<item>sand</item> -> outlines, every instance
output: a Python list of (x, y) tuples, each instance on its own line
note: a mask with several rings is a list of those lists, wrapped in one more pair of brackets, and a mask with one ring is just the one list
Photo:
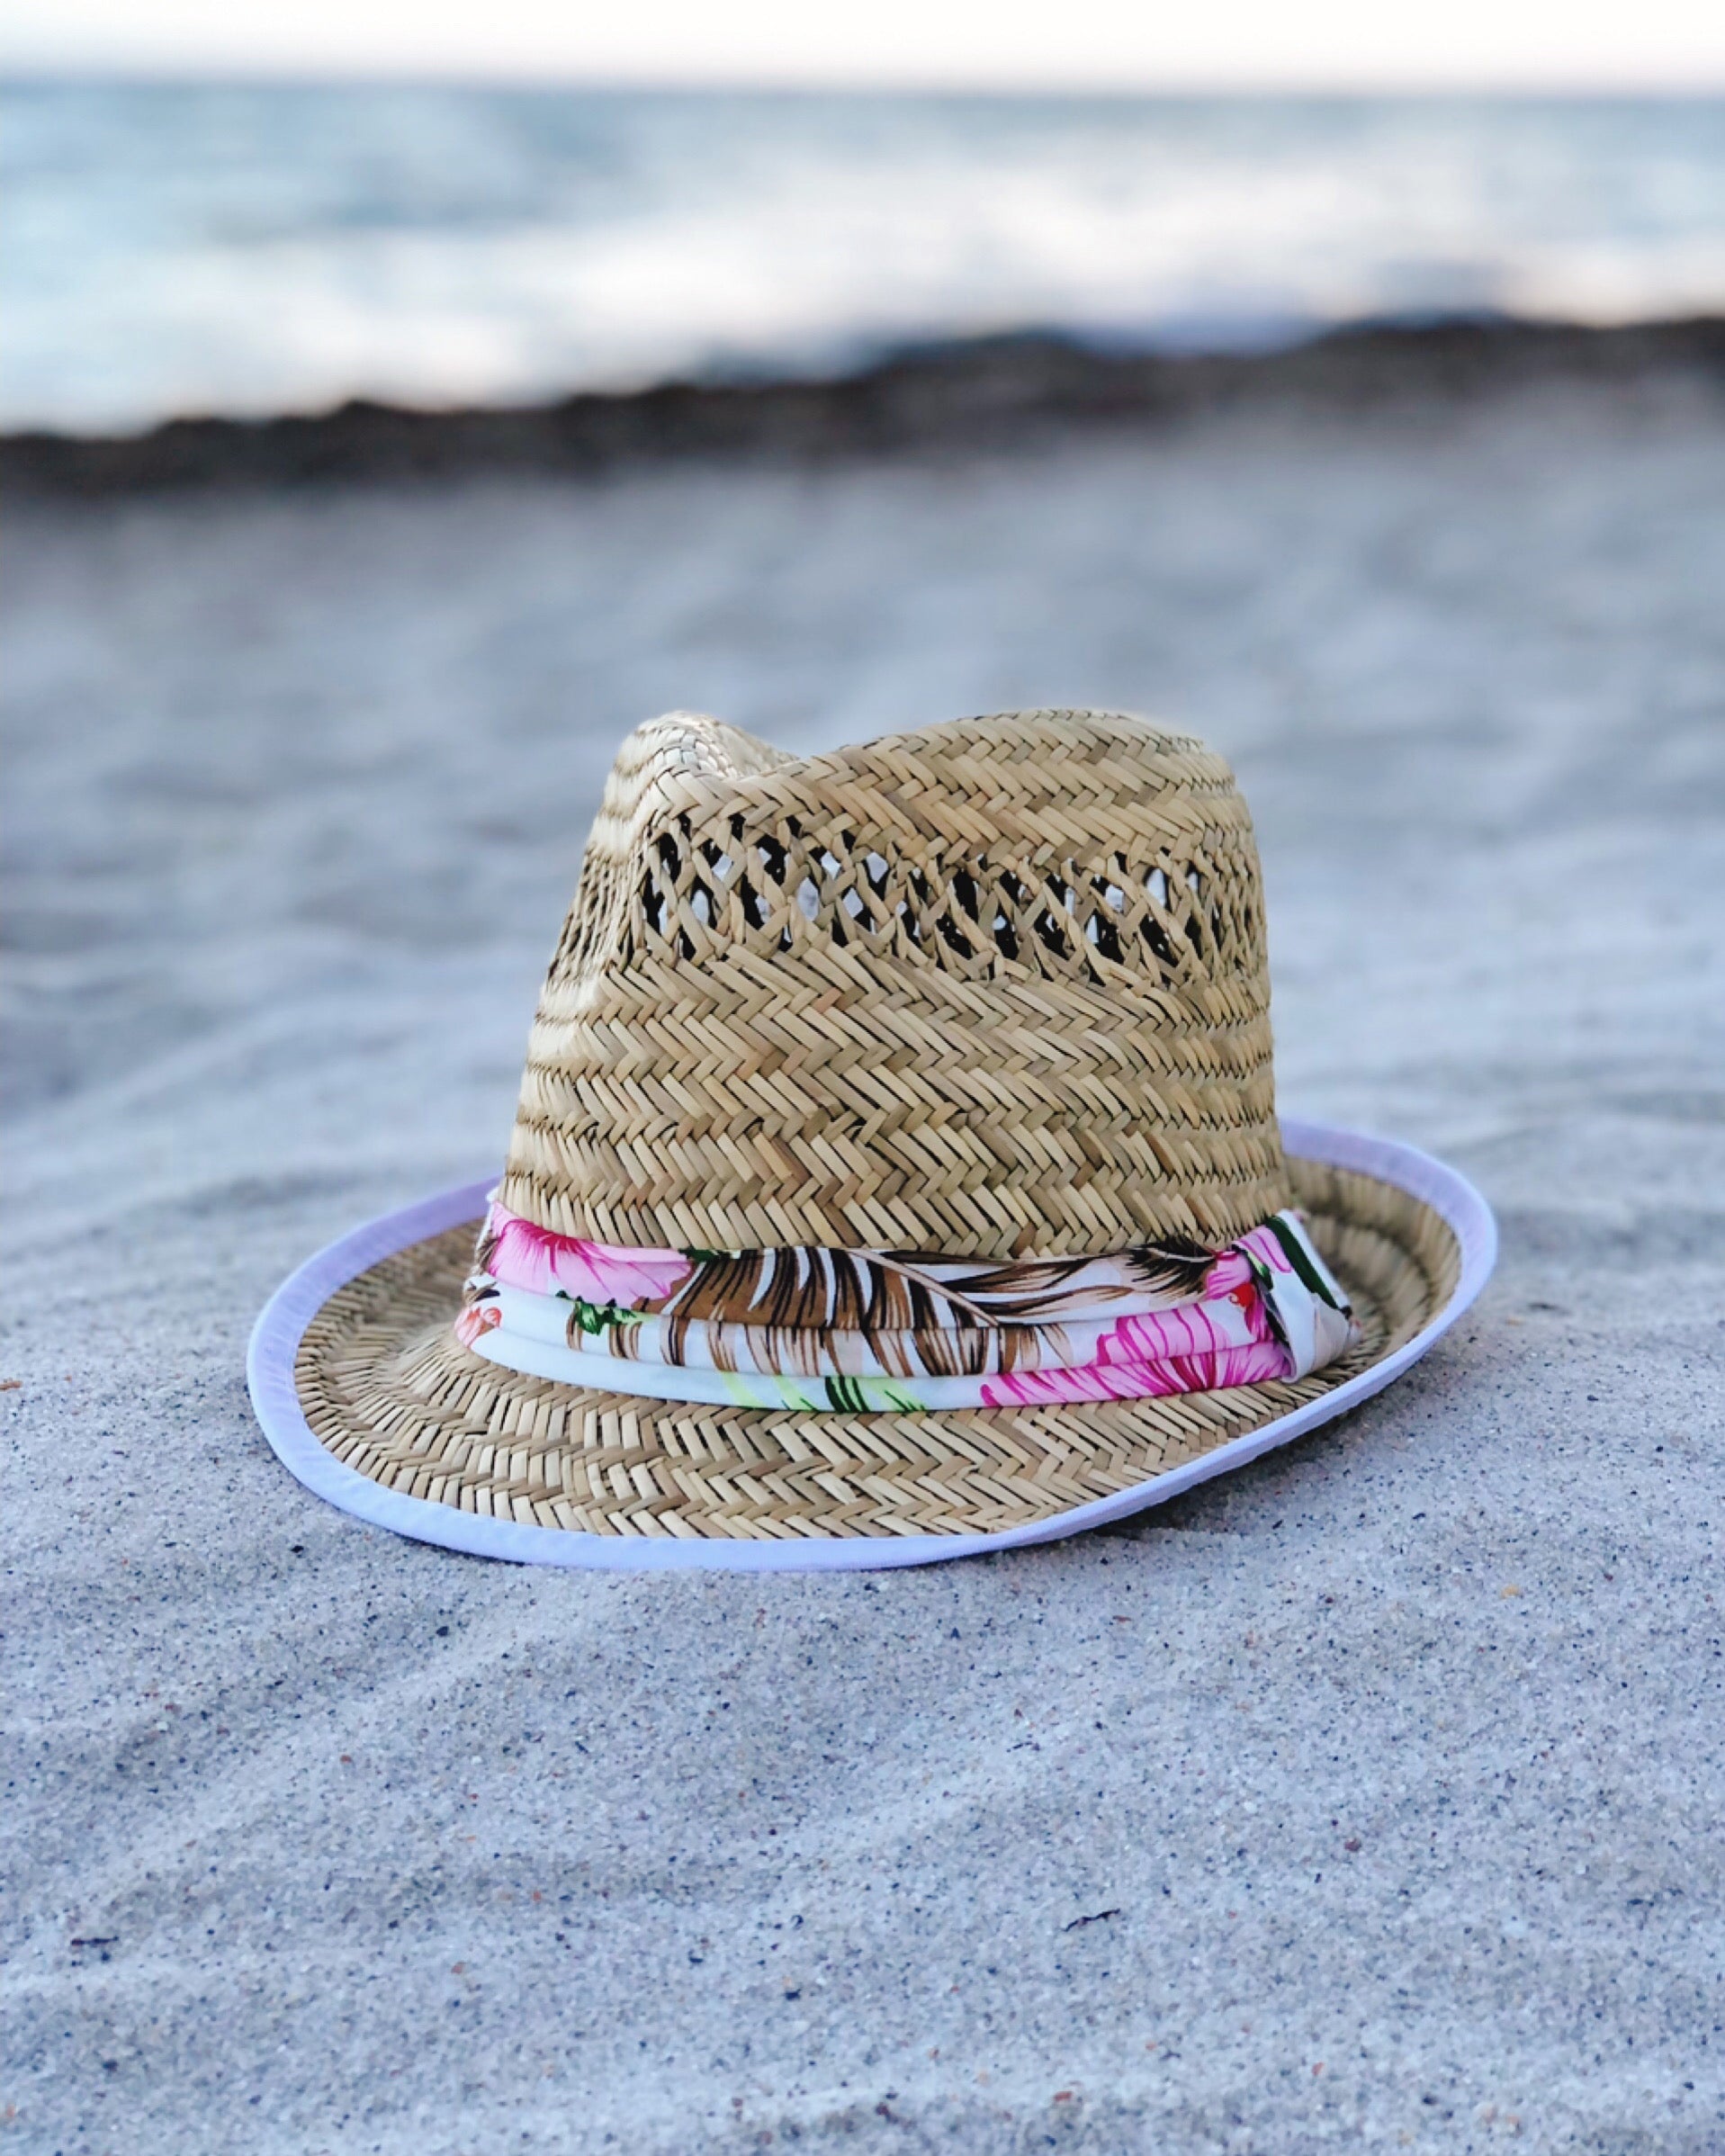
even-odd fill
[[(32, 2152), (894, 2150), (1693, 2152), (1723, 2146), (1721, 1262), (1725, 1254), (1725, 407), (1694, 382), (1518, 389), (1351, 419), (1262, 406), (942, 461), (663, 463), (572, 484), (494, 478), (17, 505), (6, 579), (7, 1666), (3, 2141)], [(1327, 1432), (1120, 1531), (991, 1560), (868, 1577), (597, 1577), (511, 1568), (398, 1541), (320, 1505), (281, 1470), (248, 1414), (241, 1366), (254, 1312), (294, 1262), (354, 1222), (499, 1162), (533, 1000), (615, 740), (666, 705), (700, 705), (793, 745), (1043, 701), (1126, 705), (1193, 724), (1234, 757), (1258, 819), (1269, 885), (1283, 1104), (1414, 1139), (1452, 1158), (1500, 1208), (1503, 1266), (1478, 1311), (1401, 1386)]]

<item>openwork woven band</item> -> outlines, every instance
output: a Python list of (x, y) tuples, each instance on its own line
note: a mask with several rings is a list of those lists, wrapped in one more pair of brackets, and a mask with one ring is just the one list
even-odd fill
[(899, 1412), (1141, 1398), (1302, 1377), (1341, 1356), (1353, 1338), (1349, 1301), (1293, 1211), (1282, 1211), (1220, 1248), (1175, 1237), (1100, 1256), (993, 1262), (912, 1253), (795, 1247), (739, 1252), (615, 1246), (553, 1233), (492, 1201), (454, 1329), (461, 1343), (489, 1361), (523, 1375), (638, 1397), (766, 1408)]

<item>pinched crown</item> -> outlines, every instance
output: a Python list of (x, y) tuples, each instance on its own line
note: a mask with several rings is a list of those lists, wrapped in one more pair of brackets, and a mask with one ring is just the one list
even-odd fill
[(973, 718), (803, 760), (711, 719), (681, 713), (643, 725), (622, 746), (587, 848), (579, 885), (539, 1002), (502, 1193), (508, 1208), (546, 1227), (608, 1243), (726, 1250), (808, 1244), (994, 1257), (1098, 1253), (1173, 1232), (1226, 1241), (1288, 1201), (1274, 1113), (1263, 912), (1251, 822), (1226, 763), (1199, 742), (1114, 714), (1044, 711)]

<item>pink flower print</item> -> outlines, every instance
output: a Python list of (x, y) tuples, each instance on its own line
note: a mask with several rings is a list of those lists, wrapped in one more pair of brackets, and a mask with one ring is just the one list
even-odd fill
[[(1205, 1302), (1124, 1318), (1100, 1337), (1092, 1361), (1081, 1366), (1003, 1373), (990, 1378), (982, 1388), (985, 1406), (1160, 1397), (1285, 1378), (1289, 1369), (1287, 1352), (1271, 1333), (1260, 1295), (1243, 1260), (1240, 1278)], [(1228, 1321), (1211, 1304), (1230, 1304), (1244, 1314), (1248, 1339), (1239, 1340), (1239, 1320)]]
[[(1249, 1279), (1220, 1297), (1162, 1311), (1126, 1316), (1106, 1331), (1098, 1341), (1093, 1361), (1099, 1364), (1128, 1363), (1136, 1365), (1215, 1354), (1272, 1340), (1260, 1292)], [(1243, 1317), (1245, 1341), (1241, 1340)]]
[(1154, 1397), (1266, 1381), (1288, 1375), (1287, 1356), (1274, 1341), (1254, 1341), (1247, 1344), (1146, 1361), (1099, 1361), (1076, 1368), (1017, 1371), (991, 1377), (983, 1385), (983, 1402), (988, 1407)]
[(472, 1348), (483, 1334), (497, 1327), (501, 1323), (501, 1312), (495, 1301), (465, 1305), (455, 1318), (454, 1329), (456, 1336), (463, 1345)]
[(694, 1269), (689, 1260), (677, 1251), (611, 1245), (565, 1236), (538, 1226), (493, 1204), (481, 1244), (480, 1263), (502, 1284), (542, 1296), (562, 1291), (575, 1300), (632, 1310), (661, 1300), (685, 1282)]
[(1260, 1226), (1221, 1251), (1205, 1275), (1204, 1299), (1226, 1298), (1246, 1310), (1259, 1292), (1253, 1277), (1253, 1259), (1274, 1273), (1289, 1273), (1293, 1268), (1280, 1240), (1269, 1229)]
[(1292, 1263), (1280, 1237), (1270, 1226), (1261, 1226), (1249, 1231), (1225, 1256), (1235, 1255), (1237, 1252), (1248, 1252), (1274, 1273), (1288, 1273), (1293, 1271)]
[(1226, 1298), (1237, 1302), (1243, 1309), (1250, 1305), (1242, 1299), (1242, 1289), (1255, 1295), (1256, 1289), (1252, 1267), (1242, 1248), (1236, 1244), (1224, 1248), (1207, 1271), (1204, 1277), (1203, 1298)]

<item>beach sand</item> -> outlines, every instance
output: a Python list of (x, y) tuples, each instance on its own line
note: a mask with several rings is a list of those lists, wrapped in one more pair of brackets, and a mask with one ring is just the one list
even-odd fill
[[(500, 477), (16, 503), (5, 590), (8, 1574), (4, 2146), (40, 2152), (896, 2150), (1714, 2152), (1724, 2146), (1721, 1271), (1725, 1253), (1725, 404), (1692, 379), (1527, 385), (1347, 417), (1275, 402), (934, 459), (627, 463), (583, 483)], [(1487, 1299), (1403, 1384), (1321, 1434), (1118, 1531), (998, 1559), (873, 1577), (599, 1577), (490, 1565), (365, 1530), (289, 1479), (249, 1415), (242, 1361), (255, 1311), (295, 1262), (355, 1222), (499, 1163), (533, 1002), (615, 741), (665, 706), (703, 706), (794, 747), (1040, 703), (1123, 705), (1199, 730), (1234, 759), (1257, 817), (1268, 881), (1283, 1106), (1411, 1138), (1453, 1159), (1499, 1208), (1505, 1255)]]

